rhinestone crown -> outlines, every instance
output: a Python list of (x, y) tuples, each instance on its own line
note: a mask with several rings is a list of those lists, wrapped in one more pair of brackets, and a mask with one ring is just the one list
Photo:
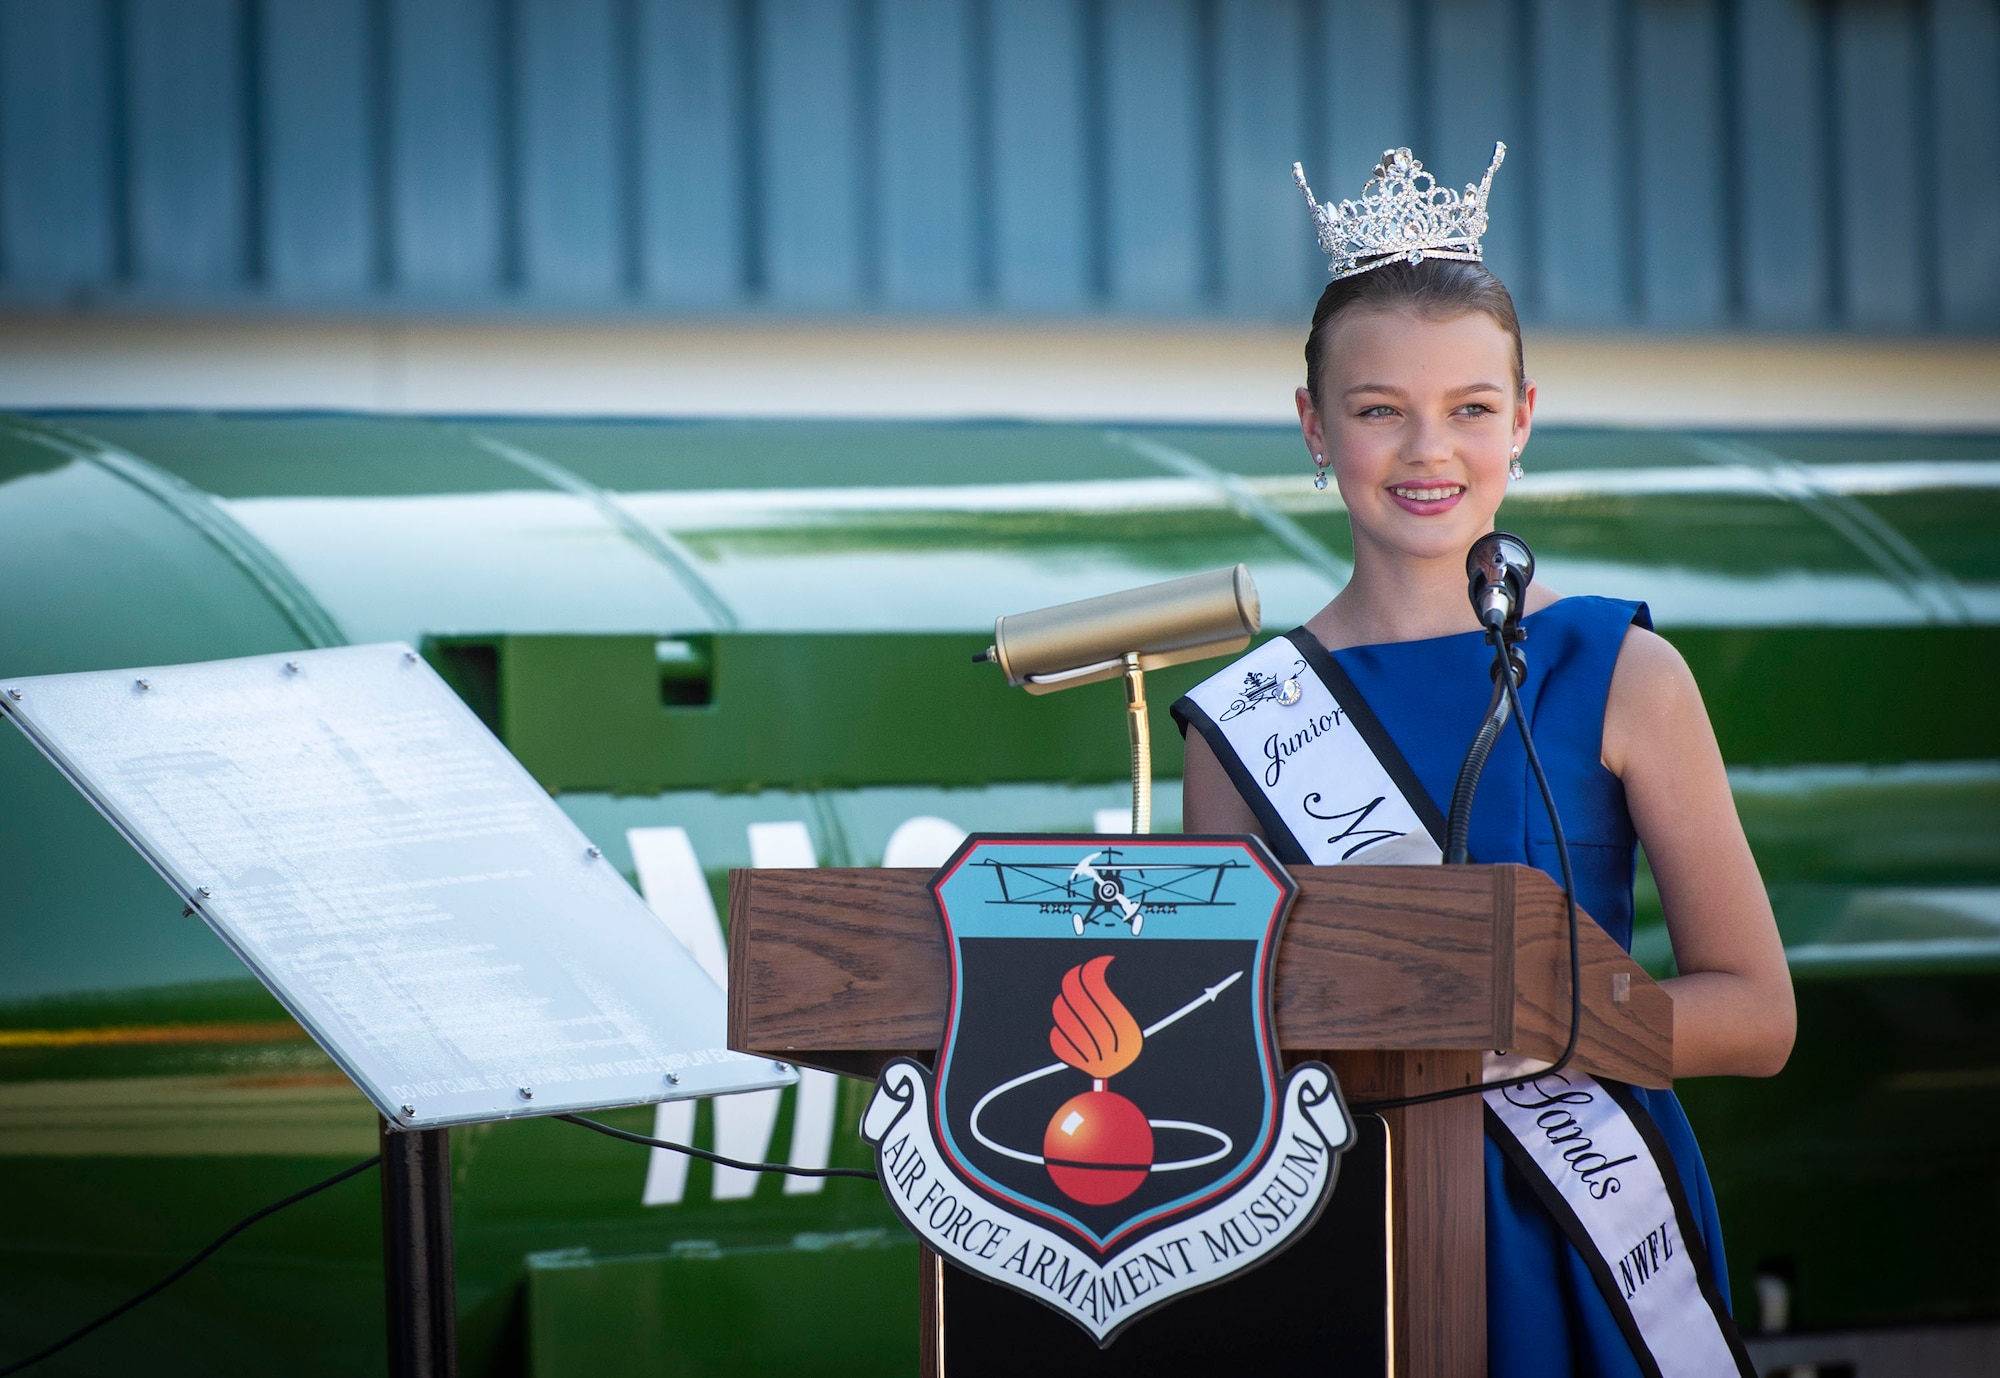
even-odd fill
[(1319, 244), (1330, 257), (1329, 270), (1335, 280), (1360, 274), (1393, 262), (1420, 263), (1425, 257), (1482, 262), (1481, 238), (1488, 225), (1487, 205), (1493, 176), (1505, 158), (1505, 144), (1496, 142), (1491, 164), (1479, 184), (1468, 184), (1462, 193), (1439, 186), (1407, 147), (1386, 150), (1358, 200), (1317, 203), (1298, 162), (1293, 164), (1293, 177), (1312, 210)]

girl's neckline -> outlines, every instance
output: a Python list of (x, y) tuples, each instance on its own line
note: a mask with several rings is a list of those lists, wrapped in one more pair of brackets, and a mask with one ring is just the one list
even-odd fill
[[(1335, 650), (1327, 647), (1307, 625), (1301, 624), (1297, 630), (1310, 638), (1327, 654), (1336, 655), (1354, 651), (1365, 651), (1401, 647), (1412, 647), (1468, 639), (1485, 640), (1486, 631), (1479, 629), (1433, 637), (1399, 641), (1358, 643)], [(1563, 595), (1534, 611), (1523, 615), (1521, 621), (1523, 626), (1571, 599), (1571, 595)]]

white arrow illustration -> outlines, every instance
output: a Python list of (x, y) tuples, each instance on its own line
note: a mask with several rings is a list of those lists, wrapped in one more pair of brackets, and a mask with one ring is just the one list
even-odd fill
[[(1015, 1089), (1068, 1069), (1068, 1064), (1059, 1061), (1041, 1067), (999, 1084), (980, 1097), (972, 1109), (968, 1126), (975, 1139), (987, 1148), (1006, 1157), (1027, 1163), (1042, 1164), (1044, 1157), (1004, 1145), (989, 1137), (981, 1128), (981, 1117), (991, 1103)], [(1201, 1157), (1152, 1166), (1148, 1171), (1170, 1171), (1205, 1165), (1218, 1160), (1233, 1150), (1233, 1142), (1226, 1133), (1209, 1127), (1176, 1120), (1148, 1120), (1152, 1127), (1182, 1129), (1213, 1137), (1221, 1142), (1222, 1147)], [(1218, 996), (1244, 975), (1240, 969), (1207, 989), (1203, 993), (1142, 1031), (1142, 1038), (1148, 1038), (1205, 1005), (1213, 1003)]]
[(1240, 971), (1231, 974), (1215, 985), (1208, 987), (1202, 994), (1175, 1011), (1142, 1030), (1142, 1036), (1148, 1038), (1196, 1010), (1199, 1006), (1215, 1001), (1219, 994), (1240, 979), (1244, 973)]

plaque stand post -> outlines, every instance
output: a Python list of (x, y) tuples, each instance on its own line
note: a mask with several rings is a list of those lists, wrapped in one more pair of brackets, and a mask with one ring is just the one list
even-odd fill
[(385, 1294), (390, 1378), (456, 1378), (456, 1329), (449, 1130), (397, 1130), (384, 1120), (380, 1131)]

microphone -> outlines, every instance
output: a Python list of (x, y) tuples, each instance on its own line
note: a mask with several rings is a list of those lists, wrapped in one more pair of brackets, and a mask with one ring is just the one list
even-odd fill
[(1470, 813), (1477, 784), (1514, 704), (1514, 692), (1525, 673), (1525, 664), (1515, 644), (1525, 637), (1518, 625), (1534, 570), (1534, 558), (1525, 541), (1511, 533), (1496, 530), (1481, 537), (1471, 547), (1466, 560), (1471, 603), (1495, 651), (1492, 693), (1485, 716), (1461, 766), (1448, 815), (1445, 864), (1464, 864), (1468, 859)]
[(1522, 615), (1528, 587), (1532, 581), (1535, 565), (1534, 556), (1525, 541), (1511, 533), (1496, 530), (1481, 537), (1470, 548), (1466, 564), (1469, 581), (1469, 597), (1481, 624), (1490, 629), (1515, 626)]

